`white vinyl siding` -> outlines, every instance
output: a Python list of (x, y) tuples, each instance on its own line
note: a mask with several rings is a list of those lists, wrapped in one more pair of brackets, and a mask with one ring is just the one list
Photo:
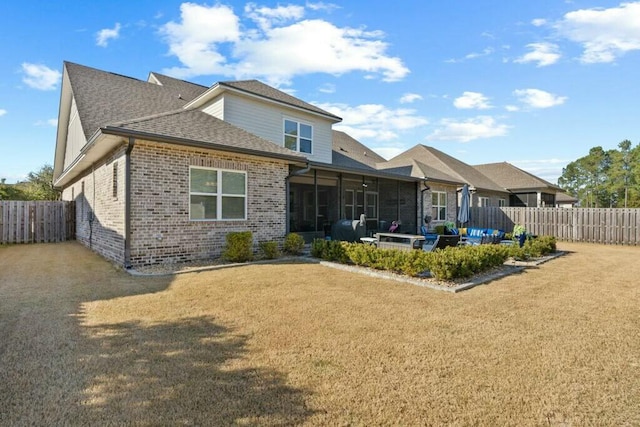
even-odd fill
[[(332, 160), (332, 121), (313, 114), (308, 114), (303, 111), (276, 104), (228, 93), (223, 94), (224, 99), (222, 116), (225, 121), (283, 147), (283, 120), (286, 118), (313, 125), (313, 154), (306, 154), (310, 160), (331, 164)], [(215, 108), (213, 104), (219, 103), (221, 99), (217, 99), (203, 108), (203, 110), (214, 116)]]
[(220, 97), (209, 104), (202, 111), (221, 120), (224, 120), (224, 98)]
[(66, 147), (64, 168), (66, 169), (79, 155), (82, 148), (87, 142), (81, 125), (75, 99), (72, 98), (72, 102), (69, 120)]

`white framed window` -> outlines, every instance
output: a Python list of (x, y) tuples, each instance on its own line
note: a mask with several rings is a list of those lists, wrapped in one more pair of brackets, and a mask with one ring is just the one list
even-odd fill
[(506, 207), (506, 199), (498, 199), (498, 207)]
[(487, 197), (479, 197), (479, 206), (482, 207), (488, 207), (489, 205), (489, 198)]
[(443, 221), (447, 219), (447, 192), (432, 191), (432, 220)]
[(303, 153), (312, 154), (313, 129), (312, 125), (294, 120), (290, 119), (284, 119), (284, 146), (289, 149)]
[(219, 169), (196, 167), (190, 167), (190, 220), (199, 221), (228, 220), (246, 220), (247, 202), (247, 176), (246, 172)]

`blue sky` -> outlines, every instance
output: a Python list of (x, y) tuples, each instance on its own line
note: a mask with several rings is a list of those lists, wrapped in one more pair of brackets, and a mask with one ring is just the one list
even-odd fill
[(640, 1), (630, 2), (573, 0), (411, 1), (275, 2), (85, 1), (46, 2), (25, 0), (0, 4), (0, 177), (14, 183), (47, 163), (53, 164), (62, 64), (65, 60), (145, 80), (151, 70), (209, 86), (217, 81), (256, 78), (339, 115), (344, 121), (334, 128), (344, 130), (387, 158), (418, 144), (430, 145), (470, 164), (507, 161), (555, 183), (565, 164), (587, 154), (591, 147), (615, 148), (624, 138), (638, 144), (638, 71), (640, 67)]

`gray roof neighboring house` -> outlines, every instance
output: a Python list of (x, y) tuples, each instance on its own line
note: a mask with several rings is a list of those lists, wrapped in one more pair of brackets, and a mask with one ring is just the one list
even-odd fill
[(480, 190), (486, 190), (506, 193), (506, 190), (469, 165), (442, 152), (432, 147), (419, 144), (383, 164), (377, 166), (385, 169), (412, 166), (412, 173), (416, 176), (421, 173), (430, 180), (449, 183), (462, 184), (467, 183), (475, 187)]
[(521, 169), (507, 162), (501, 162), (479, 165), (475, 165), (474, 168), (491, 179), (493, 181), (512, 192), (544, 190), (554, 193), (562, 190), (560, 187)]

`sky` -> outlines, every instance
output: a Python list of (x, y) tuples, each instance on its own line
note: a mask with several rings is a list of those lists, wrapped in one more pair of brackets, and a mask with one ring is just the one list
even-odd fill
[(418, 144), (434, 147), (471, 165), (507, 161), (555, 184), (566, 164), (588, 154), (590, 147), (616, 148), (625, 138), (639, 144), (640, 1), (564, 0), (335, 1), (250, 2), (242, 1), (78, 1), (50, 2), (26, 0), (1, 2), (0, 20), (0, 177), (13, 184), (47, 164), (53, 165), (63, 60), (146, 80), (151, 71), (209, 86), (219, 81), (258, 79), (344, 118), (334, 129), (345, 131), (387, 159)]

